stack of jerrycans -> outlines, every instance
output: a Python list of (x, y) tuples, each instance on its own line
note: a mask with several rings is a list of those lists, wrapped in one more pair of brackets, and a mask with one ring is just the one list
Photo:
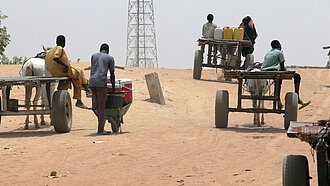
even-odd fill
[(244, 29), (242, 28), (237, 27), (233, 29), (232, 27), (225, 27), (223, 31), (223, 39), (232, 40), (243, 40), (244, 33)]

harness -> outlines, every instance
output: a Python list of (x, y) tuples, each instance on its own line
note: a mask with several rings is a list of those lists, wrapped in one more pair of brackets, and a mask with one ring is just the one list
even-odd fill
[[(251, 72), (254, 71), (260, 71), (262, 65), (263, 64), (259, 62), (255, 62), (255, 64), (254, 62), (252, 66), (251, 64), (251, 67), (247, 70)], [(262, 92), (266, 92), (269, 91), (271, 85), (275, 83), (273, 81), (271, 84), (269, 80), (266, 81), (266, 86), (263, 87)], [(247, 92), (251, 93), (251, 89), (250, 91), (248, 84), (247, 85), (247, 80), (246, 78), (243, 84), (243, 90), (247, 91)]]

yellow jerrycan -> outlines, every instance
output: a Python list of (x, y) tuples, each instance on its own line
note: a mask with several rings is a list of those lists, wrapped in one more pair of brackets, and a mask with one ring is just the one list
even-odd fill
[(223, 33), (223, 39), (225, 39), (232, 40), (233, 38), (233, 29), (230, 27), (225, 27)]
[(234, 29), (234, 40), (243, 40), (244, 32), (244, 28), (241, 28), (237, 27), (235, 28)]

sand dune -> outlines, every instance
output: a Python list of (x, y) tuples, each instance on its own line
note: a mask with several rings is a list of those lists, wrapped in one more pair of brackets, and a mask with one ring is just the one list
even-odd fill
[[(136, 68), (116, 69), (116, 77), (133, 79), (134, 95), (134, 103), (124, 118), (123, 133), (106, 136), (96, 136), (97, 119), (91, 111), (73, 108), (73, 127), (70, 133), (61, 134), (55, 133), (53, 127), (48, 124), (41, 129), (35, 130), (32, 122), (29, 130), (23, 130), (25, 117), (2, 117), (2, 122), (0, 128), (0, 175), (1, 185), (234, 185), (281, 185), (282, 161), (285, 155), (296, 154), (306, 155), (309, 159), (310, 173), (312, 177), (311, 185), (317, 185), (316, 170), (316, 165), (313, 161), (309, 145), (297, 139), (289, 139), (283, 126), (283, 115), (271, 114), (265, 115), (266, 124), (262, 127), (253, 127), (253, 114), (241, 113), (229, 113), (229, 128), (223, 129), (214, 128), (214, 107), (216, 90), (224, 89), (229, 91), (230, 107), (236, 107), (237, 85), (235, 81), (228, 83), (217, 80), (221, 73), (214, 70), (204, 70), (202, 74), (202, 80), (192, 80), (192, 70)], [(301, 96), (303, 100), (311, 100), (313, 104), (298, 112), (298, 121), (313, 121), (329, 118), (330, 98), (328, 92), (330, 86), (329, 71), (325, 69), (297, 69), (302, 77)], [(148, 101), (149, 97), (144, 75), (153, 72), (157, 72), (159, 76), (164, 93), (166, 105), (161, 105)], [(0, 65), (0, 76), (17, 76), (20, 66)], [(282, 96), (283, 103), (285, 93), (293, 90), (293, 81), (283, 81)], [(24, 87), (14, 87), (13, 97), (23, 100), (24, 96)], [(47, 178), (51, 171), (56, 171), (60, 178)], [(87, 67), (90, 63), (73, 63), (77, 66)], [(83, 97), (85, 104), (91, 105), (91, 99)], [(251, 102), (247, 101), (242, 104), (249, 107)], [(106, 141), (95, 145), (94, 141)], [(89, 77), (89, 71), (84, 71)]]

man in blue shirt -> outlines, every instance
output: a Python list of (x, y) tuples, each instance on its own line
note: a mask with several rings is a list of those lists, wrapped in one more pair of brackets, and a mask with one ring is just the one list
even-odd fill
[[(265, 55), (264, 60), (262, 64), (261, 70), (264, 71), (286, 71), (284, 63), (285, 61), (284, 54), (283, 54), (280, 42), (277, 40), (272, 40), (271, 45), (272, 49)], [(301, 77), (298, 73), (294, 73), (294, 78), (295, 92), (297, 93), (298, 97), (298, 104), (302, 105), (300, 109), (310, 104), (311, 102), (309, 101), (305, 103), (300, 99), (299, 95), (299, 91), (301, 79)], [(279, 91), (280, 92), (281, 90), (282, 80), (280, 80)], [(281, 109), (282, 105), (281, 101), (279, 101), (279, 102), (279, 106)]]
[(98, 129), (97, 134), (102, 135), (106, 135), (111, 133), (108, 131), (104, 131), (104, 118), (106, 106), (107, 94), (107, 73), (110, 69), (110, 75), (112, 86), (112, 90), (115, 91), (115, 79), (114, 70), (115, 64), (113, 56), (108, 55), (109, 51), (109, 46), (106, 44), (102, 44), (100, 48), (100, 52), (92, 55), (91, 60), (91, 70), (89, 82), (89, 86), (92, 91), (92, 100), (96, 103), (96, 107), (98, 118)]

